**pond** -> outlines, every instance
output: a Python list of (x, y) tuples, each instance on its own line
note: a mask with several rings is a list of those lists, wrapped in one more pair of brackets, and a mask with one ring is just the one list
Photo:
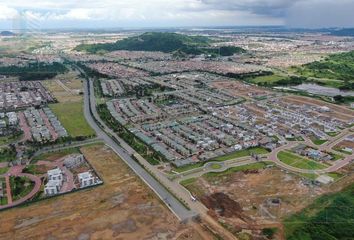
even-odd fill
[(307, 84), (302, 84), (291, 88), (293, 88), (294, 89), (309, 92), (308, 93), (320, 95), (329, 96), (331, 97), (339, 95), (346, 96), (354, 96), (354, 91), (345, 91), (330, 87), (321, 86), (316, 84), (311, 83), (305, 83)]

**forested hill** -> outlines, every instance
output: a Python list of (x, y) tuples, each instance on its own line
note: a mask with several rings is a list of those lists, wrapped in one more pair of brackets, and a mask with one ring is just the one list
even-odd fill
[(96, 44), (83, 44), (76, 47), (75, 50), (80, 51), (86, 51), (92, 53), (96, 53), (102, 51), (107, 51), (107, 52), (119, 50), (140, 51), (158, 51), (168, 53), (178, 52), (179, 53), (199, 55), (197, 54), (211, 54), (227, 56), (233, 55), (235, 53), (245, 52), (242, 48), (234, 47), (230, 47), (212, 48), (210, 45), (211, 41), (209, 38), (202, 36), (190, 36), (181, 34), (156, 32), (149, 32), (138, 36), (130, 37), (114, 43)]

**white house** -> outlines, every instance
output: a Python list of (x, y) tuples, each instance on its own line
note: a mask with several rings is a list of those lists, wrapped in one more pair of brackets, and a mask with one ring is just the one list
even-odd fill
[(62, 182), (64, 181), (60, 180), (49, 180), (45, 186), (44, 191), (46, 196), (47, 195), (54, 195), (59, 193), (62, 185)]
[(61, 169), (57, 168), (50, 170), (47, 172), (48, 176), (48, 180), (58, 180), (63, 181), (63, 173)]
[(48, 181), (44, 189), (45, 194), (51, 196), (49, 195), (54, 195), (59, 193), (63, 183), (64, 179), (63, 173), (61, 169), (57, 168), (50, 170), (47, 173), (48, 177)]
[(81, 189), (82, 188), (94, 185), (95, 183), (95, 177), (89, 172), (82, 172), (84, 173), (79, 173), (78, 176), (80, 184)]

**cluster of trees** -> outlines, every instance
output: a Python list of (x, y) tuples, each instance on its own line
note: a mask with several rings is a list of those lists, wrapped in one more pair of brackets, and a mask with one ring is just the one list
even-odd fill
[(11, 147), (5, 147), (7, 148), (0, 149), (0, 162), (4, 162), (5, 161), (9, 162), (10, 161), (15, 160), (17, 152), (16, 151), (15, 147), (12, 145), (9, 146)]
[(210, 47), (211, 40), (209, 38), (202, 36), (190, 36), (181, 34), (156, 32), (149, 32), (141, 35), (121, 40), (114, 43), (96, 44), (83, 44), (76, 47), (75, 49), (79, 51), (85, 51), (93, 53), (97, 53), (103, 51), (129, 50), (130, 51), (158, 51), (168, 53), (173, 53), (177, 56), (206, 54), (216, 56), (231, 56), (236, 53), (242, 53), (246, 51), (240, 47), (228, 46), (217, 48)]
[(336, 96), (333, 97), (333, 98), (336, 103), (343, 103), (354, 102), (354, 97), (350, 96), (346, 96), (338, 95)]
[(50, 79), (54, 77), (59, 74), (67, 72), (68, 70), (63, 64), (56, 62), (49, 64), (41, 62), (32, 62), (34, 63), (30, 63), (26, 66), (4, 66), (0, 67), (0, 74), (2, 75), (15, 76), (19, 76), (20, 81), (41, 80)]
[(354, 239), (354, 223), (353, 219), (354, 213), (354, 183), (341, 192), (330, 195), (326, 195), (321, 197), (300, 213), (296, 214), (285, 221), (287, 239), (291, 240), (314, 239), (328, 240), (343, 239)]
[(308, 81), (309, 80), (305, 77), (292, 76), (288, 77), (284, 77), (283, 79), (277, 81), (271, 82), (259, 82), (258, 84), (262, 86), (272, 87), (275, 86), (294, 86), (299, 85), (303, 83)]
[[(239, 73), (230, 73), (230, 72), (224, 75), (224, 76), (232, 78), (235, 78), (241, 80), (247, 80), (258, 77), (263, 76), (268, 76), (273, 74), (272, 72), (268, 71), (257, 71), (257, 72)], [(213, 72), (216, 74), (221, 74), (219, 73)]]
[(112, 129), (127, 143), (150, 163), (154, 165), (159, 164), (163, 159), (163, 157), (158, 153), (152, 149), (135, 136), (128, 130), (123, 126), (118, 123), (112, 116), (107, 108), (106, 104), (101, 104), (97, 106), (97, 110), (99, 114), (101, 119)]
[(94, 53), (104, 50), (103, 51), (130, 50), (131, 51), (159, 51), (169, 53), (188, 46), (208, 46), (209, 39), (205, 37), (194, 36), (190, 36), (173, 33), (149, 32), (141, 35), (128, 38), (118, 41), (114, 43), (98, 44), (86, 44), (80, 45), (75, 49), (81, 51), (83, 50)]

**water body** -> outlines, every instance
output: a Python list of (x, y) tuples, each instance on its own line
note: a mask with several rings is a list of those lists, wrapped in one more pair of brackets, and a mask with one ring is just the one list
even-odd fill
[(343, 91), (335, 88), (322, 86), (316, 84), (310, 83), (305, 83), (307, 84), (302, 84), (291, 88), (298, 90), (305, 91), (312, 94), (328, 96), (332, 97), (335, 96), (339, 95), (344, 96), (354, 96), (354, 91)]

